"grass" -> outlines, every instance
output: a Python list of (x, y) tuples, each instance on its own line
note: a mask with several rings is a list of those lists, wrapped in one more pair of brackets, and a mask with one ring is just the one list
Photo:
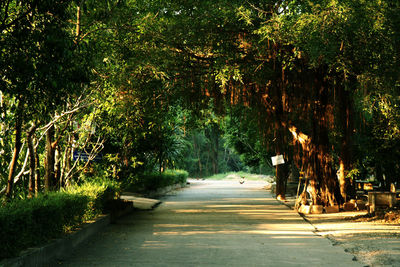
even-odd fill
[(241, 177), (243, 177), (247, 180), (265, 180), (269, 182), (273, 182), (274, 181), (274, 177), (270, 175), (266, 175), (254, 174), (241, 171), (239, 172), (232, 172), (216, 174), (212, 176), (206, 177), (205, 178), (205, 179), (216, 180), (232, 180), (237, 179)]

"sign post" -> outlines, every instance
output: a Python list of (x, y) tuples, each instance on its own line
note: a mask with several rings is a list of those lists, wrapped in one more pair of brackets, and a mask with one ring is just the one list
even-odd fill
[(102, 154), (98, 153), (94, 156), (93, 155), (89, 155), (88, 153), (80, 151), (74, 151), (73, 154), (73, 160), (76, 161), (78, 160), (86, 162), (90, 160), (96, 162), (100, 161), (102, 158)]
[(284, 155), (279, 155), (271, 157), (272, 163), (273, 166), (280, 165), (280, 164), (284, 164), (285, 162), (283, 156)]

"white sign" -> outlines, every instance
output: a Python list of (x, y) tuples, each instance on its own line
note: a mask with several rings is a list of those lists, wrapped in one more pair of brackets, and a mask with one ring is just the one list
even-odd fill
[(273, 166), (280, 165), (280, 164), (284, 164), (285, 162), (283, 156), (284, 155), (276, 155), (278, 156), (271, 157), (272, 163)]

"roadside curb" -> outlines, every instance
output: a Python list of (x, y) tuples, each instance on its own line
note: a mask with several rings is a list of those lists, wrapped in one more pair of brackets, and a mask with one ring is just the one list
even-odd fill
[(317, 234), (318, 230), (314, 224), (306, 217), (306, 215), (298, 211), (294, 206), (294, 202), (289, 200), (283, 201), (285, 200), (276, 200), (280, 202), (280, 203), (286, 206), (290, 209), (293, 210), (299, 214), (299, 216), (303, 218), (303, 220), (310, 224), (315, 230), (313, 232)]
[(2, 260), (0, 266), (9, 267), (32, 266), (51, 266), (53, 262), (72, 253), (75, 248), (95, 234), (104, 229), (111, 221), (111, 215), (103, 215), (91, 223), (86, 223), (78, 230), (74, 232), (43, 246), (35, 248), (31, 248), (25, 251), (19, 256), (14, 258)]
[(295, 210), (294, 205), (294, 201), (292, 200), (281, 200), (274, 198), (282, 204), (288, 207), (289, 209), (294, 210)]
[[(280, 203), (286, 206), (290, 209), (296, 211), (299, 215), (299, 216), (303, 218), (304, 221), (310, 225), (310, 226), (315, 229), (312, 232), (316, 235), (326, 239), (330, 241), (331, 245), (334, 246), (338, 245), (340, 243), (331, 235), (321, 235), (317, 226), (304, 214), (297, 211), (294, 207), (294, 203), (295, 202), (291, 201), (276, 200), (280, 202)], [(345, 251), (346, 253), (354, 256), (353, 259), (353, 261), (358, 261), (357, 257), (352, 253), (344, 249), (344, 253)]]
[(177, 189), (184, 188), (187, 186), (185, 181), (185, 183), (180, 183), (164, 187), (154, 191), (149, 192), (145, 194), (145, 197), (150, 198), (154, 198), (161, 197), (172, 191)]

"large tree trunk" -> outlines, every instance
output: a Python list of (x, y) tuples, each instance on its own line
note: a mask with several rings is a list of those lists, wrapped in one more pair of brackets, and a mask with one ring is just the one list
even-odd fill
[(316, 144), (312, 138), (298, 130), (295, 126), (290, 126), (289, 129), (293, 136), (295, 142), (300, 143), (302, 148), (302, 166), (305, 172), (305, 176), (310, 182), (308, 186), (309, 187), (308, 191), (311, 195), (314, 204), (334, 205), (337, 204), (337, 194), (336, 189), (338, 189), (337, 179), (332, 167), (332, 159), (327, 149), (327, 145), (323, 144)]
[(294, 127), (290, 129), (294, 137), (296, 142), (300, 142), (302, 146), (303, 164), (306, 176), (310, 181), (308, 192), (310, 193), (314, 204), (322, 204), (326, 206), (337, 204), (340, 197), (339, 186), (336, 174), (334, 170), (333, 159), (331, 153), (331, 143), (329, 137), (330, 130), (332, 129), (334, 121), (332, 106), (330, 102), (332, 90), (330, 84), (325, 78), (326, 69), (322, 68), (318, 70), (310, 73), (310, 80), (306, 81), (305, 86), (311, 94), (306, 110), (310, 117), (305, 117), (305, 119), (312, 118), (311, 123), (308, 128), (310, 134), (306, 135)]
[(53, 146), (53, 139), (55, 130), (54, 129), (54, 125), (48, 129), (48, 130), (46, 134), (46, 147), (45, 168), (45, 175), (44, 177), (45, 191), (48, 192), (55, 189), (56, 185), (55, 176), (54, 166), (55, 162), (55, 150)]
[(15, 125), (15, 142), (12, 160), (10, 165), (8, 179), (6, 191), (6, 198), (9, 199), (12, 197), (13, 188), (14, 182), (14, 174), (15, 172), (18, 159), (22, 144), (21, 140), (22, 130), (22, 114), (21, 105), (19, 102), (17, 109)]
[(68, 138), (68, 142), (67, 142), (63, 158), (63, 163), (60, 175), (60, 186), (64, 187), (64, 186), (68, 185), (66, 183), (66, 174), (70, 172), (71, 166), (72, 147), (72, 135), (69, 135)]
[(79, 40), (81, 33), (81, 12), (80, 3), (78, 3), (76, 14), (76, 21), (75, 38), (75, 43), (79, 43), (80, 40)]
[(54, 162), (55, 160), (54, 168), (54, 172), (55, 180), (57, 184), (57, 185), (60, 189), (63, 185), (63, 184), (61, 180), (61, 154), (59, 145), (56, 145), (54, 149), (55, 153), (55, 155)]
[(288, 170), (286, 162), (285, 164), (276, 165), (276, 198), (280, 200), (282, 200), (286, 199), (285, 195), (286, 191), (286, 185), (288, 174)]
[[(286, 183), (288, 176), (288, 170), (287, 163), (283, 164), (276, 165), (276, 198), (280, 200), (282, 200), (286, 199), (285, 195), (286, 191)], [(282, 129), (277, 121), (275, 124), (276, 135), (275, 136), (275, 149), (276, 155), (283, 155), (284, 153), (283, 149), (282, 149), (284, 142), (284, 134), (282, 133)]]
[(198, 166), (198, 170), (199, 170), (198, 174), (199, 178), (202, 177), (202, 171), (203, 169), (201, 161), (201, 153), (200, 144), (197, 144), (196, 141), (195, 135), (193, 135), (193, 139), (194, 149), (197, 155), (198, 161), (197, 160)]
[(351, 149), (352, 145), (353, 125), (353, 112), (351, 98), (348, 91), (346, 91), (342, 86), (338, 90), (338, 112), (339, 126), (342, 133), (341, 143), (341, 147), (339, 161), (339, 165), (338, 178), (340, 186), (340, 191), (344, 201), (348, 201), (347, 190), (348, 186), (350, 186), (346, 180), (346, 177), (351, 168), (352, 162), (352, 153)]
[(33, 143), (32, 137), (36, 129), (36, 125), (33, 125), (29, 130), (27, 134), (27, 143), (28, 147), (29, 159), (30, 165), (29, 163), (30, 168), (29, 177), (29, 184), (28, 191), (29, 189), (28, 195), (31, 199), (35, 193), (35, 174), (36, 168), (35, 151)]
[(157, 154), (158, 166), (160, 175), (164, 170), (163, 169), (164, 156), (163, 145), (164, 144), (160, 144), (158, 148)]
[(39, 167), (40, 163), (39, 156), (37, 152), (37, 148), (35, 147), (34, 146), (35, 163), (36, 168), (35, 175), (35, 196), (38, 196), (39, 193), (41, 188), (40, 177), (40, 169)]
[(215, 124), (212, 129), (212, 137), (214, 140), (214, 144), (212, 150), (213, 154), (212, 159), (213, 170), (213, 174), (218, 174), (219, 170), (218, 168), (219, 162), (218, 158), (219, 146), (219, 129), (217, 124)]
[[(275, 151), (277, 155), (284, 155), (285, 153), (284, 149), (285, 145), (285, 136), (284, 129), (282, 126), (284, 118), (283, 114), (286, 108), (286, 97), (285, 76), (285, 72), (282, 68), (282, 73), (281, 82), (280, 86), (275, 86), (275, 97), (276, 107), (274, 119), (274, 126), (275, 147)], [(276, 165), (276, 198), (282, 200), (286, 199), (285, 195), (286, 191), (286, 184), (288, 176), (288, 169), (287, 164), (281, 165)]]

